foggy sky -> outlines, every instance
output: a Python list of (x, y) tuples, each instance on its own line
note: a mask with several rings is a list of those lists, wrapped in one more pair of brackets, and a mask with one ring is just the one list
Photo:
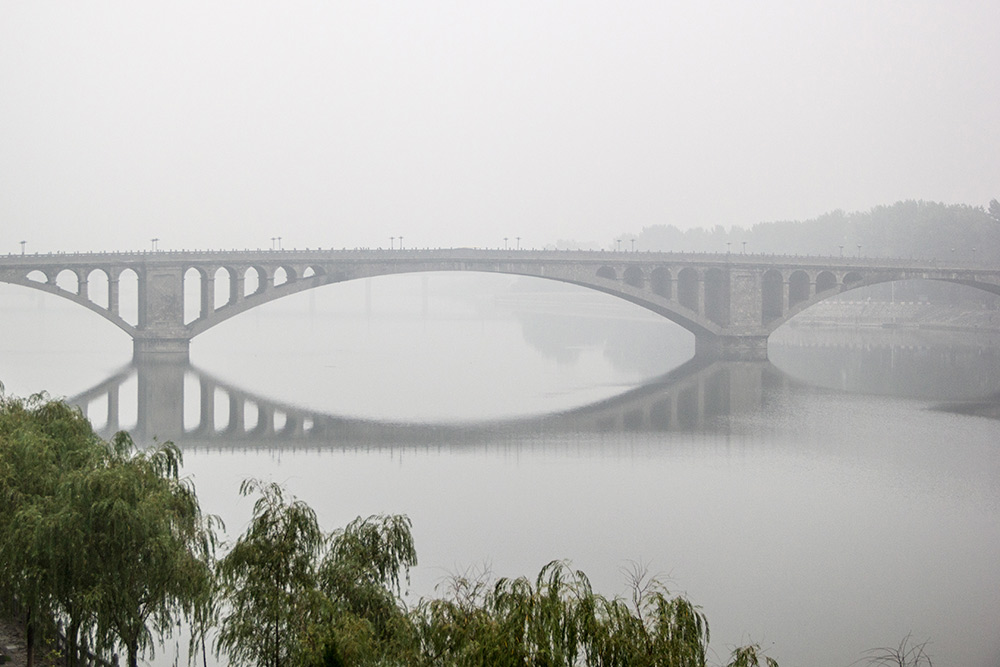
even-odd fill
[(654, 224), (675, 224), (681, 228), (812, 217), (833, 209), (860, 210), (909, 198), (981, 205), (1000, 195), (1000, 5), (994, 1), (688, 2), (458, 2), (295, 2), (0, 2), (0, 253), (62, 250), (148, 249), (155, 236), (161, 249), (270, 247), (277, 235), (285, 247), (389, 247), (390, 237), (403, 235), (405, 246), (503, 246), (503, 236), (537, 248), (564, 238), (610, 245), (616, 235)]

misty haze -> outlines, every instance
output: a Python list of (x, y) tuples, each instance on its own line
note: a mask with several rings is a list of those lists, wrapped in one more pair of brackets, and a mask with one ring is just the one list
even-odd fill
[[(0, 655), (25, 665), (26, 619), (38, 619), (39, 649), (76, 626), (86, 646), (126, 664), (134, 648), (111, 626), (97, 574), (59, 590), (35, 583), (105, 556), (44, 560), (29, 518), (81, 494), (65, 469), (25, 493), (46, 439), (27, 446), (24, 405), (61, 398), (88, 419), (108, 470), (122, 463), (103, 442), (128, 431), (138, 452), (174, 443), (202, 512), (222, 519), (215, 559), (195, 560), (221, 587), (206, 633), (179, 606), (139, 653), (138, 664), (600, 664), (601, 644), (579, 614), (579, 569), (610, 610), (616, 596), (652, 637), (659, 622), (632, 603), (635, 572), (648, 574), (706, 618), (711, 631), (688, 642), (694, 665), (731, 665), (740, 646), (787, 667), (887, 664), (988, 667), (1000, 666), (1000, 124), (1000, 8), (994, 3), (588, 3), (320, 3), (8, 3), (0, 6), (0, 551)], [(273, 489), (309, 506), (324, 537), (311, 584), (286, 595), (287, 625), (254, 611), (244, 635), (230, 635), (240, 596), (259, 589), (226, 578)], [(512, 636), (497, 598), (506, 578), (540, 588), (525, 604), (544, 604), (542, 577), (554, 559), (568, 562), (559, 610), (582, 629), (539, 641), (530, 613)], [(417, 558), (344, 576), (355, 518), (405, 516)], [(462, 636), (458, 619), (485, 623)]]

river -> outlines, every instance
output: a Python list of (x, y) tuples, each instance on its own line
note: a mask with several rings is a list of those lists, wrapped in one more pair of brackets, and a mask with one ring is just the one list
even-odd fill
[[(785, 327), (772, 337), (768, 363), (709, 363), (693, 359), (693, 338), (675, 325), (611, 297), (539, 281), (475, 274), (382, 277), (330, 286), (250, 310), (195, 339), (188, 366), (133, 366), (129, 339), (95, 315), (51, 296), (0, 285), (4, 335), (0, 342), (0, 380), (12, 394), (38, 391), (78, 398), (99, 428), (129, 427), (141, 441), (170, 438), (179, 444), (205, 510), (223, 517), (231, 540), (244, 529), (252, 503), (236, 492), (247, 476), (278, 481), (314, 507), (328, 531), (364, 514), (404, 513), (411, 517), (420, 563), (413, 571), (409, 598), (430, 594), (451, 573), (488, 570), (497, 576), (533, 575), (551, 559), (570, 559), (604, 594), (625, 593), (625, 571), (636, 562), (703, 607), (712, 629), (712, 662), (724, 662), (732, 645), (757, 641), (783, 666), (848, 667), (872, 647), (895, 645), (908, 634), (927, 645), (937, 667), (1000, 666), (1000, 337), (906, 330)], [(173, 648), (167, 647), (156, 664), (170, 664)]]

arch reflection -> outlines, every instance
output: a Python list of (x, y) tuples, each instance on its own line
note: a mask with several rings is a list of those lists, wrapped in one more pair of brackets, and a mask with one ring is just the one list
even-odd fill
[[(138, 442), (171, 440), (183, 446), (328, 445), (373, 445), (406, 442), (417, 443), (472, 442), (501, 437), (505, 433), (557, 433), (626, 431), (661, 432), (712, 428), (719, 417), (761, 408), (767, 388), (787, 384), (790, 380), (768, 362), (737, 362), (694, 359), (649, 383), (606, 400), (574, 409), (545, 415), (476, 423), (426, 423), (363, 419), (305, 408), (247, 391), (187, 363), (131, 363), (86, 391), (67, 399), (81, 408), (100, 428), (102, 438), (126, 427)], [(123, 422), (121, 405), (135, 403), (134, 425)]]
[[(762, 411), (775, 393), (835, 391), (856, 394), (876, 394), (939, 402), (938, 407), (960, 413), (995, 417), (1000, 413), (1000, 351), (994, 346), (942, 344), (939, 339), (884, 331), (860, 344), (856, 336), (840, 335), (817, 337), (811, 332), (792, 332), (772, 354), (778, 366), (768, 361), (718, 361), (697, 357), (644, 385), (611, 398), (569, 410), (540, 415), (492, 421), (431, 423), (365, 419), (307, 408), (242, 389), (186, 362), (131, 363), (91, 388), (69, 399), (93, 420), (104, 438), (125, 427), (140, 442), (169, 439), (185, 447), (295, 447), (300, 446), (367, 447), (398, 444), (459, 444), (492, 440), (516, 433), (520, 436), (612, 432), (726, 432), (727, 418)], [(134, 418), (123, 419), (123, 404), (134, 408)]]

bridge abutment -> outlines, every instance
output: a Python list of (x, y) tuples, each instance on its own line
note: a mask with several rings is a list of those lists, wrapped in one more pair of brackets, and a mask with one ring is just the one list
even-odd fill
[(743, 336), (708, 336), (696, 338), (696, 356), (710, 359), (732, 361), (762, 361), (767, 360), (767, 336), (755, 335), (747, 335)]

